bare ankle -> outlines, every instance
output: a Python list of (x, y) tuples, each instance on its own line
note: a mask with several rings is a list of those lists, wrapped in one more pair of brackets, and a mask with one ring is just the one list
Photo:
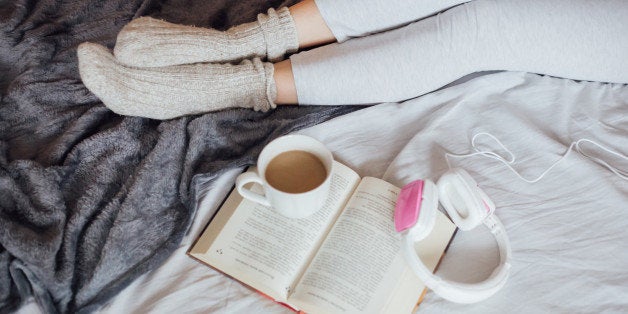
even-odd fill
[(298, 100), (294, 78), (292, 70), (291, 62), (289, 59), (274, 64), (274, 78), (277, 91), (277, 95), (275, 101), (276, 104), (281, 105), (298, 104)]

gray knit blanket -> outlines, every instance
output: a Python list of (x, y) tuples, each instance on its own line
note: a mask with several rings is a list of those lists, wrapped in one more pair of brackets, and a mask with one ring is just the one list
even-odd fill
[(266, 113), (237, 109), (164, 121), (119, 116), (108, 110), (81, 82), (77, 68), (76, 46), (85, 41), (97, 42), (112, 48), (118, 31), (134, 17), (148, 15), (172, 22), (220, 29), (254, 20), (257, 13), (294, 2), (251, 0), (228, 1), (150, 0), (90, 0), (74, 1), (52, 0), (0, 0), (0, 313), (12, 312), (32, 296), (47, 313), (92, 312), (140, 275), (159, 266), (177, 246), (194, 217), (196, 198), (194, 181), (201, 175), (211, 180), (226, 170), (254, 163), (261, 146), (276, 137), (358, 109), (354, 107), (304, 107), (282, 108)]

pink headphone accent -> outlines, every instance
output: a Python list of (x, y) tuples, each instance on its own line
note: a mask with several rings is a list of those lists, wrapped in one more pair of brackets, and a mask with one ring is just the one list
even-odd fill
[(410, 228), (417, 222), (421, 206), (424, 182), (423, 180), (418, 180), (410, 183), (404, 187), (397, 200), (394, 216), (395, 227), (397, 232), (401, 232)]

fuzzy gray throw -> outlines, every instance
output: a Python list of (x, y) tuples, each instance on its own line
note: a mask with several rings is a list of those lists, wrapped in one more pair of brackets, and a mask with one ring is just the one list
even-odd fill
[(118, 31), (134, 17), (147, 15), (178, 23), (225, 29), (229, 26), (254, 20), (257, 13), (295, 2), (251, 0), (225, 1), (151, 0), (94, 0), (74, 1), (52, 0), (0, 0), (0, 313), (14, 311), (31, 296), (48, 313), (87, 312), (95, 310), (141, 274), (159, 266), (177, 246), (194, 216), (196, 200), (194, 178), (201, 174), (212, 179), (227, 169), (253, 163), (264, 144), (278, 136), (358, 109), (354, 107), (303, 107), (281, 108), (268, 113), (237, 109), (161, 122), (142, 118), (118, 116), (110, 111), (82, 85), (77, 68), (76, 46), (83, 41), (97, 42), (112, 48)]

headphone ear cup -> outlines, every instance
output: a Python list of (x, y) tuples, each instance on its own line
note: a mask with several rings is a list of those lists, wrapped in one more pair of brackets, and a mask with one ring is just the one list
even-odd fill
[(438, 182), (439, 198), (441, 203), (454, 223), (462, 230), (470, 230), (478, 226), (487, 215), (487, 211), (482, 196), (478, 191), (477, 183), (471, 177), (467, 172), (459, 168), (454, 168), (442, 175)]
[(486, 193), (481, 189), (477, 183), (471, 176), (468, 172), (460, 168), (456, 168), (456, 173), (461, 180), (461, 181), (470, 192), (473, 198), (473, 202), (475, 206), (470, 207), (469, 210), (475, 210), (480, 218), (478, 225), (488, 216), (494, 212), (495, 206), (494, 202), (490, 199)]
[(413, 241), (420, 241), (429, 235), (434, 227), (436, 220), (436, 213), (438, 206), (438, 197), (439, 193), (435, 184), (430, 180), (425, 180), (424, 183), (419, 215), (416, 224), (409, 229), (409, 235)]

